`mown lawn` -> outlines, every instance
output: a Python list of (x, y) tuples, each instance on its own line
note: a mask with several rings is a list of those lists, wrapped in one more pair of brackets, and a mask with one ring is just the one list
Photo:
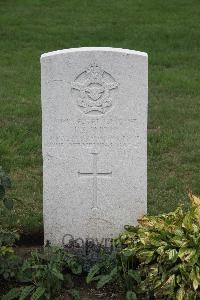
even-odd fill
[(189, 188), (200, 195), (200, 57), (200, 0), (142, 0), (0, 0), (0, 137), (0, 163), (10, 174), (13, 181), (12, 194), (23, 200), (17, 203), (11, 217), (4, 212), (1, 221), (5, 225), (21, 227), (25, 232), (33, 232), (42, 229), (42, 169), (41, 146), (40, 66), (39, 59), (42, 53), (58, 49), (87, 46), (107, 46), (127, 48), (148, 52), (149, 56), (149, 91), (148, 156), (148, 205), (149, 213), (166, 212), (175, 208), (178, 203), (187, 203), (187, 192)]

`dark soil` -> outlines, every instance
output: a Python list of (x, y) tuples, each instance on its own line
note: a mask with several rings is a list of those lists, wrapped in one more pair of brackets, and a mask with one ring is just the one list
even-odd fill
[(38, 246), (42, 246), (44, 242), (44, 232), (42, 231), (31, 232), (31, 235), (30, 232), (23, 231), (23, 233), (20, 233), (20, 237), (19, 241), (16, 242), (16, 245), (21, 246), (33, 246), (37, 245)]
[[(109, 288), (102, 288), (101, 290), (97, 290), (95, 287), (95, 285), (87, 285), (84, 277), (80, 277), (76, 279), (78, 280), (74, 280), (75, 286), (76, 288), (79, 292), (82, 300), (99, 300), (97, 299), (103, 300), (101, 299), (107, 300), (111, 299), (116, 300), (125, 300), (126, 297), (124, 295), (122, 291), (119, 291), (118, 287), (114, 286)], [(71, 300), (70, 296), (66, 293), (68, 292), (64, 292), (63, 294), (56, 298), (56, 300)]]

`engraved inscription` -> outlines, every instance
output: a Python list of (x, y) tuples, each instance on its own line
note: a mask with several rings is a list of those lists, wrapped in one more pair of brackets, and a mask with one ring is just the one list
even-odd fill
[[(86, 146), (94, 146), (91, 148), (98, 150), (97, 147), (100, 146), (104, 146), (109, 148), (114, 146), (115, 147), (126, 148), (132, 145), (137, 146), (135, 145), (139, 143), (138, 124), (137, 118), (132, 117), (130, 118), (109, 118), (107, 115), (107, 119), (99, 117), (95, 118), (88, 118), (82, 117), (72, 121), (71, 118), (59, 119), (57, 118), (53, 124), (54, 134), (56, 130), (56, 136), (55, 134), (51, 136), (48, 145), (52, 147), (57, 145)], [(71, 134), (67, 136), (64, 134), (68, 131)], [(130, 144), (130, 139), (132, 141)], [(131, 139), (134, 137), (134, 140)]]
[(96, 153), (91, 153), (93, 156), (93, 167), (91, 172), (80, 172), (79, 170), (78, 175), (80, 177), (92, 177), (93, 179), (93, 201), (92, 208), (96, 208), (98, 207), (97, 198), (97, 183), (98, 177), (103, 177), (108, 178), (112, 176), (112, 172), (101, 172), (103, 173), (96, 171), (98, 170), (97, 165), (97, 161), (98, 153), (94, 152)]
[(92, 114), (94, 115), (103, 114), (109, 110), (113, 106), (113, 101), (110, 94), (112, 89), (113, 90), (118, 87), (118, 83), (114, 79), (109, 73), (105, 71), (99, 66), (95, 63), (93, 63), (83, 72), (76, 77), (75, 81), (71, 83), (71, 87), (73, 91), (77, 91), (76, 96), (77, 94), (77, 104), (82, 111), (86, 114)]

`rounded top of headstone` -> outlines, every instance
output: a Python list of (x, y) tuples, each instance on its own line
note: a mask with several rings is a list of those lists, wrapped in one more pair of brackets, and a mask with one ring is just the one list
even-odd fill
[(147, 53), (133, 50), (120, 48), (104, 47), (81, 47), (79, 48), (72, 48), (60, 50), (50, 52), (42, 54), (41, 56), (41, 60), (44, 58), (64, 54), (78, 52), (99, 52), (97, 51), (104, 52), (116, 52), (120, 53), (136, 55), (141, 56), (147, 57), (148, 56)]

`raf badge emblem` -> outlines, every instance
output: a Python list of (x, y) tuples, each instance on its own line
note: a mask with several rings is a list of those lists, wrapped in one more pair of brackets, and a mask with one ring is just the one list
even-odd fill
[(82, 111), (86, 114), (103, 114), (107, 112), (112, 106), (111, 90), (117, 89), (118, 84), (110, 74), (105, 71), (100, 67), (96, 64), (91, 64), (87, 69), (76, 77), (74, 82), (71, 83), (72, 90), (76, 91), (77, 99), (77, 104)]

